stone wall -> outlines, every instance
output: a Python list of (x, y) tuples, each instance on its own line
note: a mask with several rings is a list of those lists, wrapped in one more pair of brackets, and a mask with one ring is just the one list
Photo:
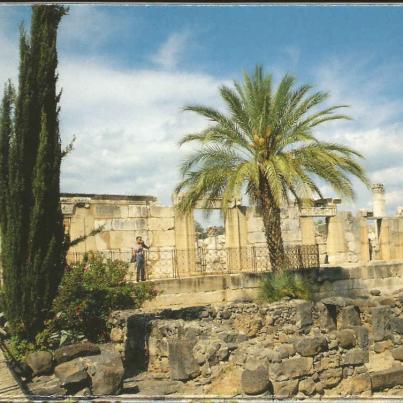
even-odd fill
[(391, 295), (382, 295), (379, 290), (372, 290), (372, 294), (358, 299), (335, 297), (325, 298), (315, 303), (299, 300), (285, 300), (271, 304), (237, 303), (210, 305), (175, 310), (169, 309), (154, 311), (126, 311), (113, 313), (110, 320), (112, 327), (111, 337), (116, 349), (121, 352), (127, 371), (131, 368), (144, 371), (124, 381), (132, 386), (136, 386), (140, 394), (148, 388), (152, 395), (241, 397), (250, 395), (271, 396), (278, 398), (298, 397), (302, 398), (313, 397), (317, 398), (387, 396), (403, 393), (403, 321), (402, 308), (403, 294), (401, 290)]

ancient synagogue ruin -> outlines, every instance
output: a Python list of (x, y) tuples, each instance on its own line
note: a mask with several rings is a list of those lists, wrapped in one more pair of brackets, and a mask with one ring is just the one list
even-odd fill
[[(234, 201), (224, 218), (225, 234), (197, 241), (194, 215), (179, 216), (174, 209), (175, 202), (169, 207), (161, 205), (155, 197), (87, 194), (62, 194), (61, 201), (66, 231), (72, 239), (88, 235), (96, 228), (102, 227), (102, 231), (69, 249), (68, 258), (70, 262), (79, 260), (86, 252), (95, 251), (101, 252), (107, 257), (129, 261), (136, 236), (141, 236), (150, 247), (147, 256), (147, 279), (157, 279), (181, 277), (204, 274), (234, 273), (242, 271), (265, 271), (270, 269), (262, 218), (256, 208), (244, 206), (238, 201)], [(396, 215), (392, 217), (386, 215), (384, 186), (377, 183), (372, 186), (373, 198), (373, 211), (361, 210), (355, 214), (337, 210), (342, 200), (332, 198), (316, 200), (300, 209), (296, 204), (282, 208), (282, 234), (286, 248), (292, 256), (294, 264), (299, 267), (314, 267), (320, 265), (333, 265), (367, 263), (371, 261), (389, 261), (403, 258), (403, 209), (399, 208)], [(221, 209), (220, 201), (216, 200), (212, 208)]]

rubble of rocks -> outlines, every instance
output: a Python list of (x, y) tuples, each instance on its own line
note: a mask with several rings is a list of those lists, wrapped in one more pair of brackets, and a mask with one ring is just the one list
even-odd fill
[(119, 353), (114, 350), (113, 345), (98, 345), (87, 342), (83, 342), (59, 348), (53, 353), (42, 351), (35, 352), (28, 355), (26, 362), (32, 373), (32, 378), (27, 387), (31, 394), (37, 396), (63, 396), (67, 395), (82, 396), (94, 396), (117, 395), (122, 391), (124, 372), (123, 363)]
[(138, 311), (120, 311), (112, 313), (110, 321), (112, 327), (111, 338), (116, 350), (120, 352), (126, 371), (138, 374), (124, 379), (122, 394), (143, 396), (185, 396), (194, 395), (230, 397), (255, 396), (273, 396), (277, 398), (365, 397), (398, 395), (403, 387), (403, 317), (402, 313), (403, 289), (385, 297), (376, 289), (366, 297), (355, 299), (340, 297), (325, 298), (315, 303), (299, 300), (285, 300), (275, 303), (261, 305), (245, 302), (150, 312)]

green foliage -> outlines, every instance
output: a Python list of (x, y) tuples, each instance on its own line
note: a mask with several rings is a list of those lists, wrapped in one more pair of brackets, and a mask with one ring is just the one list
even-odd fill
[(41, 330), (62, 277), (65, 263), (66, 244), (64, 238), (63, 218), (59, 203), (60, 193), (60, 167), (62, 155), (59, 128), (59, 103), (60, 95), (57, 91), (57, 54), (56, 47), (57, 31), (61, 18), (67, 13), (64, 7), (56, 5), (35, 5), (32, 9), (31, 30), (29, 38), (22, 28), (20, 39), (20, 58), (18, 92), (14, 97), (12, 86), (8, 85), (4, 94), (1, 120), (0, 161), (0, 180), (1, 184), (0, 215), (5, 312), (13, 333), (24, 337), (33, 339), (36, 333)]
[(68, 343), (86, 338), (91, 341), (106, 341), (110, 335), (107, 320), (110, 312), (114, 310), (140, 307), (143, 302), (154, 297), (157, 293), (150, 283), (133, 284), (125, 281), (128, 269), (128, 264), (121, 261), (106, 260), (99, 254), (90, 254), (83, 262), (74, 264), (68, 268), (60, 285), (58, 294), (53, 303), (52, 307), (53, 317), (46, 324), (45, 330), (37, 335), (37, 344), (49, 344), (53, 346)]
[(195, 143), (197, 147), (185, 159), (180, 170), (182, 178), (176, 189), (177, 194), (184, 192), (177, 206), (179, 213), (189, 213), (203, 199), (205, 208), (212, 206), (215, 199), (222, 198), (224, 212), (236, 198), (240, 200), (243, 190), (262, 212), (270, 259), (273, 270), (279, 269), (284, 262), (284, 251), (280, 223), (280, 207), (292, 197), (301, 204), (315, 196), (324, 197), (314, 180), (320, 179), (328, 183), (337, 193), (346, 198), (354, 198), (354, 191), (350, 176), (355, 176), (367, 185), (369, 181), (357, 158), (363, 157), (356, 151), (346, 146), (318, 140), (314, 133), (316, 127), (334, 120), (350, 119), (345, 115), (338, 112), (344, 105), (324, 106), (330, 94), (321, 91), (313, 92), (310, 85), (297, 86), (295, 78), (286, 74), (275, 89), (271, 74), (265, 74), (261, 66), (257, 66), (252, 76), (244, 73), (243, 82), (234, 82), (234, 88), (221, 86), (220, 93), (226, 107), (224, 112), (202, 105), (189, 105), (184, 110), (194, 112), (208, 120), (210, 124), (205, 130), (184, 136), (179, 144)]
[(284, 270), (285, 271), (272, 272), (267, 274), (266, 278), (262, 281), (260, 289), (260, 299), (264, 301), (271, 302), (278, 301), (285, 297), (289, 297), (293, 299), (300, 299), (311, 300), (316, 288), (316, 283), (313, 277), (307, 273), (300, 273), (296, 271)]
[(28, 341), (18, 336), (13, 336), (6, 343), (8, 351), (6, 350), (5, 352), (8, 359), (12, 360), (14, 359), (20, 362), (24, 361), (25, 357), (30, 353), (37, 349), (34, 343)]

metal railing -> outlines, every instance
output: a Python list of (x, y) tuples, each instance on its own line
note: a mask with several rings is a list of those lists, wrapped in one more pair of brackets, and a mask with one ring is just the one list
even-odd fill
[[(264, 247), (249, 246), (240, 248), (198, 248), (182, 250), (178, 249), (163, 249), (153, 248), (145, 251), (146, 275), (148, 279), (177, 278), (191, 276), (200, 276), (216, 274), (227, 274), (245, 272), (265, 272), (271, 270), (268, 248)], [(285, 246), (286, 268), (293, 270), (315, 268), (320, 266), (318, 245)], [(106, 259), (130, 262), (132, 254), (132, 250), (117, 251), (107, 250), (98, 252)], [(85, 253), (81, 252), (69, 252), (67, 257), (68, 263), (76, 263), (83, 260)], [(131, 269), (132, 279), (134, 276), (134, 263)]]

